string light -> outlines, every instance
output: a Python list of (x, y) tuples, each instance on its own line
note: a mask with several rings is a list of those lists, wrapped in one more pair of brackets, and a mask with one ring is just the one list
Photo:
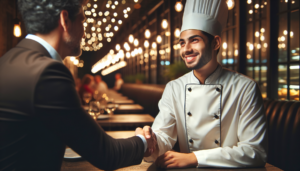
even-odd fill
[(174, 33), (175, 37), (178, 37), (176, 38), (180, 37), (180, 29), (178, 28), (176, 28)]
[(162, 37), (159, 35), (158, 35), (156, 40), (158, 44), (159, 42), (159, 45), (162, 41)]
[(227, 0), (227, 2), (226, 2), (228, 6), (228, 10), (230, 10), (234, 8), (235, 4), (234, 0)]
[(130, 43), (133, 43), (134, 39), (133, 35), (131, 34), (130, 34), (128, 39)]
[(139, 43), (138, 39), (135, 39), (134, 42), (134, 46), (138, 46), (139, 44)]
[(175, 9), (177, 12), (181, 12), (183, 8), (183, 6), (181, 2), (182, 1), (177, 1), (175, 5)]
[(148, 40), (149, 37), (150, 39), (151, 33), (149, 29), (146, 29), (145, 32), (145, 36)]
[(162, 20), (162, 24), (161, 24), (163, 29), (166, 29), (168, 26), (168, 21), (165, 19)]
[(147, 40), (145, 40), (144, 45), (145, 48), (148, 48), (149, 46), (149, 41)]

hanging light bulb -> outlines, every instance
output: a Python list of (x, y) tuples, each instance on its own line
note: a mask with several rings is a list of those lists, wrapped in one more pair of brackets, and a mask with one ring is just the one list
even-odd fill
[(163, 29), (166, 29), (168, 26), (168, 21), (165, 19), (163, 19), (161, 24)]
[(174, 33), (175, 37), (178, 37), (176, 38), (180, 37), (180, 29), (178, 28), (176, 28)]
[(14, 36), (16, 37), (20, 37), (22, 34), (20, 24), (17, 20), (16, 18), (15, 22), (16, 21), (14, 25)]
[(139, 43), (138, 39), (135, 39), (134, 42), (134, 46), (138, 46), (139, 44)]
[(159, 35), (158, 35), (156, 40), (158, 44), (159, 42), (159, 45), (162, 41), (162, 37)]
[(134, 42), (134, 38), (132, 34), (130, 34), (128, 39), (130, 43), (133, 43)]
[(181, 0), (178, 0), (175, 5), (175, 9), (177, 12), (181, 12), (183, 8), (183, 6), (181, 2)]
[(116, 45), (116, 50), (119, 51), (120, 49), (121, 48), (119, 44)]
[(16, 18), (13, 20), (14, 24), (13, 33), (15, 37), (20, 37), (22, 34), (20, 24), (20, 20), (17, 18)]
[(145, 40), (144, 45), (145, 48), (148, 48), (149, 46), (149, 41), (147, 40)]
[(149, 29), (146, 29), (145, 32), (145, 36), (148, 40), (149, 37), (150, 39), (151, 33)]
[(152, 44), (152, 48), (154, 49), (158, 46), (157, 45), (154, 41)]
[(228, 6), (228, 10), (230, 10), (234, 8), (235, 4), (234, 0), (227, 0), (226, 2)]

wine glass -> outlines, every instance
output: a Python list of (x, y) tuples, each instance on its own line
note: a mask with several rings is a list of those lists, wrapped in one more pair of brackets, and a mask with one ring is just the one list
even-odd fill
[(84, 92), (83, 95), (83, 99), (85, 102), (87, 106), (88, 104), (92, 98), (92, 94), (88, 92)]
[(91, 101), (89, 105), (89, 113), (93, 118), (94, 119), (96, 120), (101, 113), (101, 109), (100, 102), (98, 101)]
[(96, 101), (100, 101), (102, 97), (102, 94), (100, 92), (96, 90), (93, 95), (93, 96)]
[(114, 112), (118, 106), (118, 105), (114, 103), (114, 99), (110, 98), (108, 99), (107, 100), (107, 104), (106, 102), (105, 108), (106, 112), (110, 115), (113, 115), (114, 113)]

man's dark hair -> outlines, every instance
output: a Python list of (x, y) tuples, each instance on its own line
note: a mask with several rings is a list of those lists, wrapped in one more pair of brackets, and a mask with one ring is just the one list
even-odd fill
[(58, 26), (58, 22), (60, 17), (60, 12), (63, 10), (67, 10), (69, 14), (70, 21), (74, 21), (79, 13), (81, 8), (86, 2), (86, 0), (18, 0), (18, 4), (21, 15), (25, 24), (26, 30), (28, 34), (36, 34), (34, 33), (46, 34), (50, 32)]
[[(208, 39), (209, 44), (211, 44), (214, 39), (214, 36), (206, 32), (202, 31), (202, 32)], [(217, 54), (218, 54), (220, 49), (221, 48), (217, 49)]]

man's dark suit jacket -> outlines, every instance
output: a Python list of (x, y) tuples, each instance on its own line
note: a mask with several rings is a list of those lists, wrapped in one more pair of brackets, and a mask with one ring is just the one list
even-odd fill
[(143, 157), (144, 146), (142, 140), (138, 137), (116, 140), (107, 135), (102, 129), (84, 110), (81, 106), (75, 87), (74, 81), (71, 74), (67, 68), (61, 63), (52, 59), (46, 49), (40, 44), (33, 40), (27, 39), (23, 39), (16, 47), (12, 49), (0, 58), (0, 170), (60, 170), (66, 145), (70, 147), (84, 158), (97, 167), (103, 169), (112, 169), (140, 163)]

